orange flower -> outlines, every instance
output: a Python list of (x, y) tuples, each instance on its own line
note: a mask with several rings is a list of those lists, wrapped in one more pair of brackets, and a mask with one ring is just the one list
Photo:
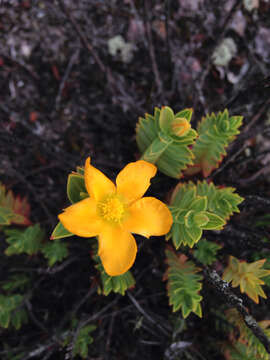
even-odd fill
[(155, 176), (157, 169), (154, 165), (142, 160), (130, 163), (121, 170), (116, 179), (116, 185), (101, 172), (90, 164), (90, 157), (85, 161), (85, 184), (89, 197), (65, 209), (63, 213), (58, 216), (63, 226), (72, 233), (82, 237), (89, 237), (98, 236), (99, 246), (98, 252), (105, 270), (111, 276), (115, 276), (120, 275), (129, 270), (134, 263), (137, 251), (137, 246), (132, 233), (140, 234), (148, 238), (152, 235), (158, 236), (167, 234), (170, 229), (172, 224), (172, 216), (167, 206), (156, 198), (152, 197), (142, 197), (150, 185), (150, 179)]

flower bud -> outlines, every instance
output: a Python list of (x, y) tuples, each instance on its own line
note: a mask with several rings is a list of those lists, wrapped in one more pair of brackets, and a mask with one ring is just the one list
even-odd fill
[(187, 119), (183, 118), (175, 118), (172, 123), (171, 126), (173, 134), (179, 137), (186, 135), (186, 133), (190, 130), (191, 126)]

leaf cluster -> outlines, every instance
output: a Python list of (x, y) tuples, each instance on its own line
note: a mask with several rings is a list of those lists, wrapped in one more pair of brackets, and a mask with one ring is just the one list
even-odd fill
[(32, 224), (29, 218), (30, 212), (30, 206), (28, 202), (26, 197), (22, 198), (18, 195), (17, 197), (11, 190), (7, 191), (5, 186), (0, 183), (0, 225), (8, 225), (12, 224), (21, 225), (27, 225), (25, 226)]
[[(233, 308), (226, 311), (226, 317), (229, 322), (233, 325), (237, 331), (232, 331), (229, 336), (230, 342), (225, 343), (223, 347), (223, 352), (227, 354), (228, 360), (269, 360), (270, 356), (267, 352), (265, 348), (259, 340), (245, 324), (241, 316), (235, 308)], [(270, 328), (269, 330), (270, 320), (263, 320), (258, 323), (266, 335), (266, 336), (270, 337)]]
[[(136, 128), (136, 139), (138, 147), (143, 154), (142, 159), (155, 164), (161, 172), (171, 177), (180, 178), (183, 170), (187, 168), (187, 165), (192, 164), (192, 159), (194, 156), (189, 147), (193, 144), (197, 135), (196, 131), (190, 128), (189, 126), (192, 114), (192, 109), (185, 109), (175, 114), (173, 113), (172, 109), (166, 106), (161, 109), (155, 108), (154, 115), (146, 114), (144, 118), (140, 118)], [(182, 119), (183, 124), (181, 128), (184, 131), (175, 131), (175, 128), (179, 128), (179, 119)]]
[(215, 243), (205, 240), (207, 239), (202, 239), (198, 242), (195, 252), (194, 250), (194, 255), (196, 259), (200, 262), (205, 265), (211, 265), (215, 260), (216, 262), (216, 255), (217, 251), (221, 249), (221, 246)]
[(170, 232), (167, 236), (167, 239), (171, 238), (177, 250), (181, 245), (187, 245), (192, 248), (201, 238), (203, 230), (219, 230), (223, 228), (226, 223), (226, 221), (233, 212), (239, 212), (237, 205), (244, 200), (237, 194), (235, 194), (233, 188), (218, 188), (212, 183), (209, 184), (205, 181), (195, 184), (191, 182), (185, 184), (179, 183), (172, 194), (170, 210), (173, 216), (173, 224)]
[(217, 114), (212, 113), (203, 117), (196, 130), (192, 129), (190, 124), (192, 113), (192, 109), (185, 109), (175, 114), (170, 107), (166, 106), (161, 109), (155, 108), (154, 115), (146, 114), (144, 118), (139, 118), (136, 128), (136, 139), (138, 147), (142, 154), (142, 159), (156, 164), (160, 171), (167, 175), (175, 178), (179, 178), (183, 175), (193, 175), (202, 171), (204, 177), (207, 177), (214, 169), (218, 167), (223, 158), (226, 154), (226, 148), (234, 139), (239, 132), (238, 130), (242, 123), (242, 116), (230, 116), (227, 109)]
[(163, 279), (168, 281), (167, 286), (168, 290), (169, 302), (173, 307), (173, 312), (177, 311), (181, 309), (182, 315), (185, 319), (191, 312), (193, 312), (200, 317), (202, 317), (202, 311), (200, 303), (203, 297), (199, 293), (202, 287), (201, 281), (203, 276), (197, 274), (200, 270), (192, 262), (187, 260), (186, 256), (182, 254), (176, 255), (174, 251), (170, 249), (166, 249), (166, 260), (168, 264), (168, 268)]
[(241, 261), (234, 257), (230, 255), (229, 263), (223, 274), (223, 280), (228, 282), (232, 282), (232, 287), (240, 286), (241, 293), (246, 293), (254, 302), (259, 303), (259, 296), (266, 298), (266, 295), (263, 290), (261, 286), (265, 282), (260, 278), (270, 275), (270, 270), (262, 269), (260, 268), (263, 266), (266, 259), (262, 259), (251, 263), (247, 263), (246, 261)]
[(29, 255), (36, 254), (40, 249), (42, 240), (44, 239), (45, 235), (44, 231), (40, 227), (37, 223), (36, 225), (27, 227), (25, 230), (19, 229), (6, 229), (5, 232), (6, 236), (6, 241), (9, 245), (5, 251), (5, 254), (8, 256), (16, 254), (20, 254), (25, 253)]
[(36, 225), (30, 226), (25, 229), (21, 229), (13, 228), (4, 230), (6, 237), (6, 241), (9, 245), (5, 251), (6, 256), (25, 254), (32, 256), (36, 254), (41, 251), (48, 260), (48, 264), (51, 268), (56, 262), (60, 262), (68, 256), (68, 252), (67, 245), (57, 240), (54, 242), (42, 242), (45, 238), (45, 233), (43, 229), (37, 224)]
[(193, 174), (202, 171), (204, 177), (207, 177), (214, 169), (218, 167), (223, 158), (226, 154), (225, 148), (232, 142), (239, 133), (238, 128), (241, 126), (243, 117), (241, 116), (229, 116), (228, 110), (226, 109), (222, 112), (218, 112), (218, 114), (207, 114), (206, 117), (203, 117), (197, 128), (198, 136), (192, 150), (195, 157), (194, 160), (194, 166), (187, 170), (187, 174)]

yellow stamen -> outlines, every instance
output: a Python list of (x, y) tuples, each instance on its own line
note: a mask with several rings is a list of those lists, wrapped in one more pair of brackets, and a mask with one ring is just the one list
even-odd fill
[(118, 223), (122, 221), (125, 214), (125, 207), (123, 203), (119, 198), (117, 195), (111, 195), (107, 196), (97, 204), (97, 208), (99, 216), (104, 220), (111, 222), (113, 222)]

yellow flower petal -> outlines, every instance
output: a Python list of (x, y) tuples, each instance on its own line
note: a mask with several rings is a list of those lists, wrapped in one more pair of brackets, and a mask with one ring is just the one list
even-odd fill
[(155, 176), (157, 170), (156, 166), (143, 160), (138, 160), (140, 161), (132, 162), (125, 166), (123, 170), (121, 170), (116, 179), (117, 193), (123, 195), (129, 204), (130, 203), (141, 198), (147, 190), (150, 185), (150, 179)]
[(117, 276), (123, 274), (130, 269), (133, 264), (134, 263), (137, 251), (137, 246), (133, 235), (128, 232), (119, 226), (103, 226), (101, 231), (99, 235), (99, 247), (98, 254), (100, 257), (105, 270), (108, 275), (113, 276)]
[(142, 235), (146, 237), (153, 236), (159, 236), (164, 235), (168, 233), (171, 227), (173, 221), (171, 213), (167, 206), (159, 200), (153, 197), (145, 197), (138, 200), (132, 204), (129, 208), (129, 216), (123, 225), (124, 228), (133, 233)]
[(101, 172), (90, 164), (90, 157), (86, 159), (84, 173), (85, 181), (85, 185), (89, 195), (95, 199), (96, 201), (100, 200), (105, 197), (104, 196), (115, 192), (116, 190), (114, 183)]
[(63, 213), (58, 216), (62, 224), (67, 230), (76, 235), (83, 237), (89, 237), (96, 236), (100, 231), (101, 226), (101, 222), (96, 213), (96, 204), (95, 200), (90, 198), (83, 199), (85, 200), (80, 201), (73, 205), (72, 205), (65, 209)]

